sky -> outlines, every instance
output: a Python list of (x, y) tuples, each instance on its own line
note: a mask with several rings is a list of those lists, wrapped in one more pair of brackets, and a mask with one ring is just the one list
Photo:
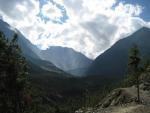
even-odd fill
[(28, 39), (34, 44), (38, 46), (38, 47), (42, 49), (46, 49), (51, 46), (57, 46), (70, 47), (92, 59), (96, 58), (99, 55), (109, 48), (117, 41), (131, 34), (142, 27), (145, 26), (150, 28), (150, 0), (0, 0), (0, 18), (1, 18), (12, 26), (16, 28)]

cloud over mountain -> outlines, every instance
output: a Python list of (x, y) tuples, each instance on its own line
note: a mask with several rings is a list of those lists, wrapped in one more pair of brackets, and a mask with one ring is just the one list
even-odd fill
[(118, 40), (132, 33), (143, 26), (150, 25), (143, 20), (140, 16), (141, 13), (143, 13), (143, 9), (144, 7), (137, 4), (130, 4), (126, 3), (116, 0), (61, 0), (13, 0), (0, 0), (0, 14), (4, 20), (13, 26), (17, 28), (33, 43), (37, 45), (43, 49), (45, 49), (50, 46), (61, 46), (70, 47), (82, 53), (91, 58), (94, 58), (108, 48)]

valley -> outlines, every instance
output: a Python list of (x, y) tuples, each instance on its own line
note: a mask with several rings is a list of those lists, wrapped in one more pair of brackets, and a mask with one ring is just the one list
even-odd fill
[[(37, 113), (76, 113), (93, 113), (91, 112), (99, 113), (103, 112), (100, 107), (99, 102), (107, 103), (109, 97), (106, 97), (112, 90), (121, 86), (126, 78), (127, 71), (128, 65), (128, 54), (131, 47), (135, 44), (137, 44), (144, 60), (144, 62), (148, 61), (150, 57), (150, 53), (149, 51), (150, 47), (149, 42), (150, 44), (150, 29), (144, 27), (138, 30), (130, 36), (126, 38), (120, 40), (114, 44), (111, 48), (107, 50), (102, 54), (98, 56), (95, 60), (91, 60), (84, 55), (70, 48), (56, 46), (52, 46), (45, 50), (41, 50), (24, 37), (17, 29), (13, 28), (8, 24), (1, 20), (0, 21), (0, 31), (4, 32), (5, 36), (9, 39), (6, 39), (10, 41), (16, 32), (18, 36), (18, 40), (17, 42), (20, 47), (22, 51), (21, 55), (25, 57), (27, 63), (28, 79), (29, 84), (28, 85), (30, 94), (33, 100), (33, 103), (30, 108), (32, 113), (36, 112)], [(112, 106), (108, 107), (112, 102), (103, 110), (107, 113), (132, 113), (139, 109), (144, 112), (148, 108), (142, 105), (135, 105), (137, 104), (122, 107), (118, 106), (117, 107)], [(105, 102), (101, 101), (106, 98)], [(98, 103), (98, 107), (94, 108)], [(136, 89), (134, 88), (132, 91)], [(129, 88), (128, 87), (127, 92)]]

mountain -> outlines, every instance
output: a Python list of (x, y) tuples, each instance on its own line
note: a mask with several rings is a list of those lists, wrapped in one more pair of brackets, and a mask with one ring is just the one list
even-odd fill
[(59, 68), (65, 71), (75, 75), (80, 75), (84, 74), (84, 73), (88, 68), (88, 67), (92, 62), (93, 61), (82, 54), (70, 48), (64, 47), (55, 46), (51, 46), (50, 48), (46, 50), (42, 50), (41, 53), (41, 58), (43, 58), (43, 59), (51, 62), (57, 66)]
[(16, 29), (12, 27), (8, 24), (2, 20), (0, 18), (0, 29), (6, 36), (10, 41), (12, 37), (16, 32), (18, 36), (18, 43), (21, 48), (23, 54), (30, 63), (28, 64), (36, 65), (41, 68), (45, 70), (47, 70), (57, 72), (63, 72), (62, 70), (75, 75), (82, 75), (85, 73), (92, 61), (82, 54), (73, 50), (74, 49), (69, 48), (54, 46), (46, 50), (42, 50), (42, 51), (34, 45), (28, 40)]
[(130, 36), (126, 38), (122, 39), (117, 42), (109, 49), (95, 59), (95, 60), (90, 67), (88, 73), (86, 74), (90, 75), (94, 75), (109, 76), (118, 76), (122, 77), (127, 72), (128, 56), (130, 48), (135, 44), (139, 47), (142, 57), (147, 58), (147, 59), (150, 58), (150, 29), (143, 27), (134, 33)]
[(0, 30), (5, 34), (7, 38), (11, 40), (11, 39), (16, 32), (18, 36), (18, 43), (21, 48), (24, 55), (24, 56), (28, 57), (39, 58), (39, 57), (36, 53), (37, 51), (37, 54), (40, 50), (35, 46), (31, 43), (30, 42), (30, 41), (25, 38), (18, 30), (12, 27), (8, 24), (2, 20), (0, 20)]
[(21, 48), (23, 56), (24, 56), (30, 65), (30, 67), (34, 69), (35, 67), (38, 68), (39, 68), (44, 71), (44, 70), (47, 71), (62, 73), (64, 73), (63, 71), (58, 68), (53, 64), (51, 62), (45, 61), (40, 58), (39, 54), (41, 50), (39, 49), (28, 40), (16, 29), (12, 27), (7, 23), (2, 20), (0, 20), (0, 31), (2, 31), (6, 36), (9, 40), (11, 40), (14, 34), (17, 33), (18, 37), (18, 43)]

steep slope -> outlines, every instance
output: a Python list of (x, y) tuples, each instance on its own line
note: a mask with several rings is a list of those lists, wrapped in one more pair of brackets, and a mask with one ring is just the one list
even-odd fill
[(120, 40), (116, 43), (109, 49), (102, 54), (103, 55), (98, 56), (92, 64), (87, 74), (90, 75), (94, 75), (111, 76), (121, 76), (121, 77), (125, 74), (127, 70), (128, 56), (129, 50), (133, 45), (134, 44), (138, 45), (142, 55), (143, 55), (144, 58), (149, 58), (150, 56), (150, 29), (144, 27), (137, 31), (135, 33), (128, 37)]
[(40, 57), (35, 53), (37, 52), (38, 53), (40, 51), (37, 47), (30, 43), (30, 41), (25, 38), (18, 30), (12, 27), (8, 24), (2, 20), (0, 20), (0, 29), (3, 33), (4, 31), (4, 33), (8, 39), (11, 39), (16, 31), (17, 35), (18, 35), (18, 43), (21, 48), (24, 55), (24, 56), (38, 58)]
[(39, 55), (40, 51), (40, 49), (39, 49), (28, 40), (16, 29), (12, 27), (8, 24), (2, 20), (0, 20), (0, 31), (2, 31), (10, 41), (11, 39), (16, 32), (18, 36), (18, 43), (21, 48), (23, 55), (27, 60), (30, 65), (30, 67), (35, 68), (35, 64), (36, 66), (37, 67), (43, 69), (44, 72), (44, 70), (48, 71), (52, 71), (56, 72), (61, 73), (61, 72), (64, 73), (62, 70), (58, 69), (55, 65), (50, 62), (42, 60)]
[[(51, 62), (57, 66), (59, 68), (66, 71), (76, 75), (78, 74), (82, 74), (80, 73), (81, 71), (79, 70), (83, 70), (82, 73), (83, 75), (83, 73), (88, 67), (91, 63), (92, 61), (82, 54), (73, 50), (74, 49), (69, 48), (56, 46), (53, 46), (49, 48), (49, 49), (41, 51), (41, 57), (45, 60), (47, 60)], [(73, 70), (75, 71), (72, 71)]]

